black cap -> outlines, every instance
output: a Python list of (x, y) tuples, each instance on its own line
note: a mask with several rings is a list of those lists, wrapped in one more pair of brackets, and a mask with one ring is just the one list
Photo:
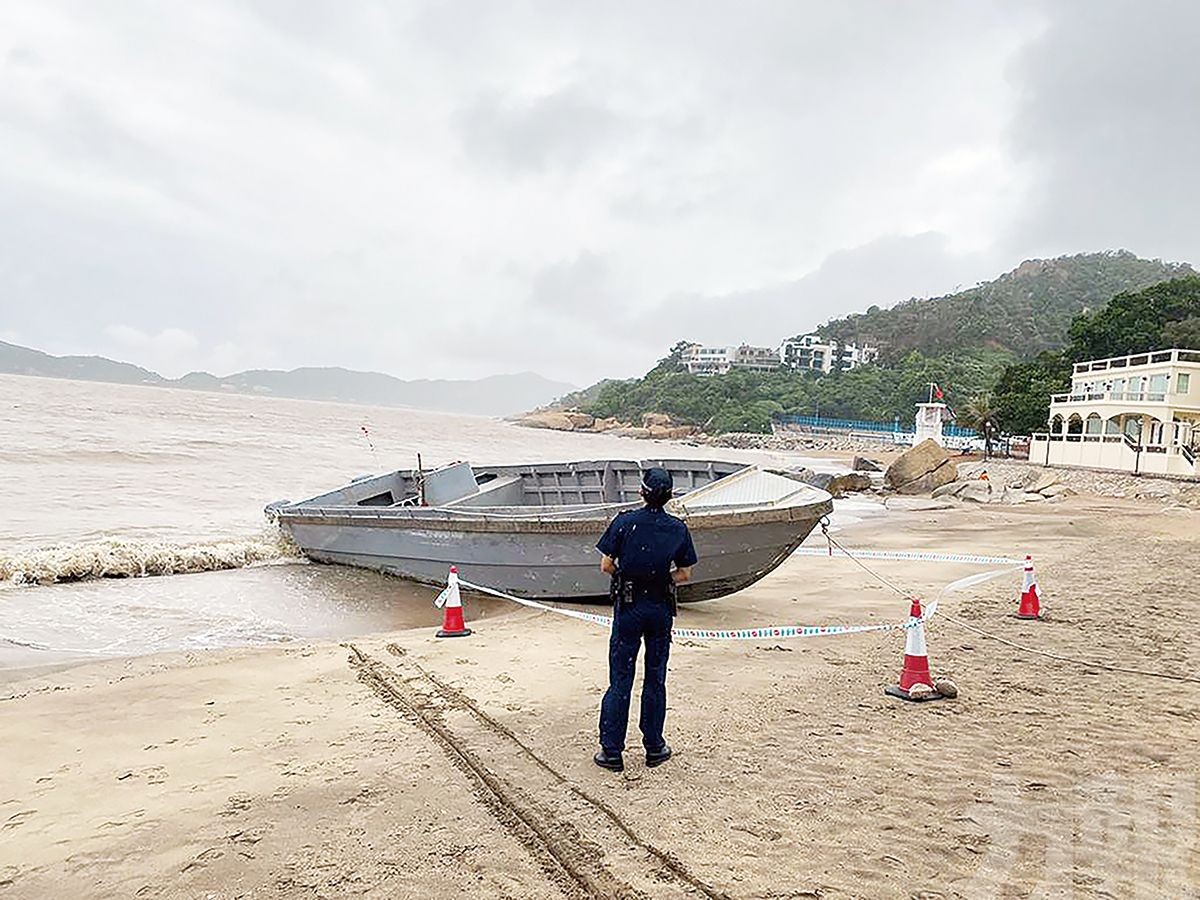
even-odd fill
[(659, 467), (653, 467), (644, 471), (642, 481), (642, 489), (649, 491), (669, 491), (673, 489), (673, 481), (672, 477), (668, 471)]

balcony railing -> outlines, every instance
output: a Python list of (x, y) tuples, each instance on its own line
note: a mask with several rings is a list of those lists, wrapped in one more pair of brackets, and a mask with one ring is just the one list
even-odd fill
[(1167, 394), (1163, 392), (1143, 392), (1111, 392), (1071, 394), (1067, 393), (1051, 395), (1051, 403), (1122, 402), (1155, 403), (1166, 402)]
[(1200, 363), (1200, 351), (1176, 349), (1146, 353), (1083, 362), (1074, 364), (1074, 373), (1081, 374), (1091, 372), (1130, 368), (1139, 366), (1169, 363)]

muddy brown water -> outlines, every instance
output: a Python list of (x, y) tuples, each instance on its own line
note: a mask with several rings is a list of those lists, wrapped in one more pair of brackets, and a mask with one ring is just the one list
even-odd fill
[[(414, 466), (418, 451), (425, 466), (463, 459), (489, 464), (604, 458), (641, 459), (656, 456), (732, 459), (786, 466), (800, 461), (796, 455), (733, 450), (526, 429), (492, 418), (319, 402), (0, 375), (0, 571), (8, 579), (0, 589), (0, 668), (27, 667), (98, 657), (312, 639), (337, 639), (402, 628), (434, 627), (441, 616), (431, 603), (436, 590), (374, 573), (308, 563), (280, 552), (261, 511), (268, 501), (310, 497), (362, 474)], [(10, 579), (74, 579), (81, 573), (131, 574), (164, 569), (200, 573), (162, 577), (87, 578), (49, 585), (13, 585)], [(504, 601), (470, 598), (470, 616), (479, 617), (505, 611)], [(837, 462), (803, 459), (809, 467), (839, 470)]]

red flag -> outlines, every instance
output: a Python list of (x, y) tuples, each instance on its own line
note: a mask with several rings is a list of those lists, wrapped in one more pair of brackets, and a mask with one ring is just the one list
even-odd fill
[(937, 384), (933, 384), (934, 393), (937, 400), (942, 400), (944, 396), (942, 390)]

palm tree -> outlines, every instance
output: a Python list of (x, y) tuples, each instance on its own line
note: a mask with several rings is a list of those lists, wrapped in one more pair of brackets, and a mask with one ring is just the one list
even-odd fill
[(958, 417), (962, 424), (973, 429), (983, 436), (985, 447), (985, 456), (990, 458), (992, 439), (999, 434), (997, 405), (990, 393), (985, 392), (972, 396), (965, 405)]

